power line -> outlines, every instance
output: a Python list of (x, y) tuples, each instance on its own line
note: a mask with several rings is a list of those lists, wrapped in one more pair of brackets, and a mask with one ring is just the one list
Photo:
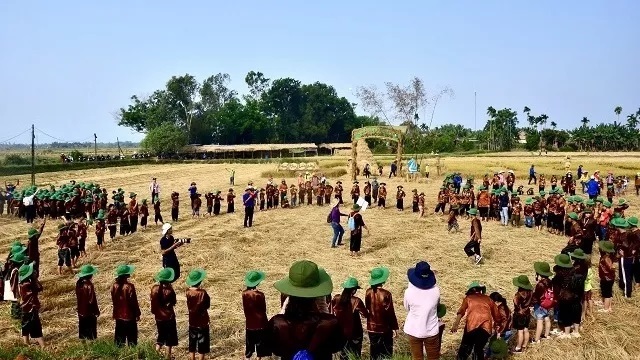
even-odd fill
[(28, 128), (19, 134), (2, 141), (0, 141), (0, 143), (4, 143), (9, 142), (9, 141), (14, 139), (22, 135), (31, 130), (32, 129)]
[(47, 133), (36, 127), (35, 129), (44, 135), (57, 141), (65, 143), (76, 142), (80, 143), (89, 141), (91, 139), (89, 138), (85, 139), (81, 141), (70, 141), (61, 139), (51, 135)]

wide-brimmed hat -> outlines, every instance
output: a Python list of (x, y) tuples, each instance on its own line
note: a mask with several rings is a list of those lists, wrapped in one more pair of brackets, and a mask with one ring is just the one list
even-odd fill
[(569, 253), (570, 257), (576, 259), (587, 259), (588, 255), (584, 253), (585, 252), (581, 249), (579, 248)]
[(615, 217), (617, 218), (613, 218), (610, 222), (613, 226), (624, 229), (629, 227), (629, 224), (627, 220), (626, 219), (619, 217)]
[(154, 279), (158, 282), (172, 282), (175, 278), (175, 272), (173, 268), (167, 267), (162, 269), (155, 275)]
[(595, 203), (594, 199), (589, 199), (584, 203), (588, 206), (594, 206), (595, 204)]
[(19, 268), (18, 272), (19, 278), (19, 282), (21, 282), (28, 278), (33, 274), (34, 270), (34, 264), (33, 262), (29, 264), (24, 264)]
[(253, 271), (250, 271), (245, 275), (244, 282), (247, 287), (257, 287), (261, 282), (265, 280), (266, 276), (264, 272), (256, 270), (251, 270)]
[(11, 246), (10, 250), (10, 254), (11, 256), (19, 254), (23, 254), (26, 252), (27, 248), (27, 247), (20, 244), (15, 245)]
[(608, 200), (604, 200), (602, 203), (603, 206), (607, 208), (611, 208), (612, 204)]
[(547, 193), (543, 190), (544, 191), (540, 191), (539, 194), (541, 196), (545, 196), (546, 194)]
[(123, 265), (119, 265), (116, 269), (115, 273), (116, 277), (118, 277), (126, 275), (131, 275), (134, 271), (136, 266), (124, 264)]
[(129, 198), (133, 198), (137, 197), (137, 194), (133, 192), (131, 192), (129, 196)]
[(617, 205), (620, 206), (627, 204), (627, 200), (622, 198), (620, 199), (619, 200)]
[(528, 205), (532, 205), (534, 203), (534, 199), (530, 198), (528, 198), (525, 200), (525, 204)]
[(566, 254), (559, 254), (554, 257), (554, 263), (558, 266), (565, 268), (569, 268), (573, 267), (570, 256)]
[(31, 238), (37, 235), (39, 235), (39, 231), (38, 230), (34, 228), (30, 228), (28, 231), (28, 238)]
[(88, 277), (86, 276), (91, 276), (97, 273), (98, 269), (92, 265), (90, 264), (86, 264), (81, 267), (79, 272), (76, 276), (79, 278)]
[(312, 298), (325, 296), (331, 294), (333, 288), (333, 284), (331, 278), (324, 269), (318, 267), (315, 263), (308, 260), (303, 260), (295, 262), (290, 268), (288, 276), (274, 283), (274, 287), (283, 294), (296, 297), (307, 298)]
[(468, 214), (474, 216), (478, 214), (478, 210), (476, 208), (472, 208), (468, 210)]
[(370, 272), (370, 277), (369, 284), (372, 286), (379, 285), (385, 283), (388, 279), (390, 272), (388, 268), (384, 267), (379, 267), (372, 269)]
[(9, 260), (15, 263), (21, 264), (27, 262), (28, 260), (28, 258), (24, 252), (19, 252), (21, 253), (14, 254), (13, 253), (9, 259)]
[(475, 280), (468, 285), (467, 292), (467, 294), (472, 290), (477, 288), (481, 290), (482, 294), (486, 292), (486, 286), (482, 285), (479, 281)]
[(104, 213), (100, 213), (96, 216), (96, 220), (104, 220), (105, 218)]
[(407, 273), (408, 279), (410, 283), (418, 288), (426, 290), (434, 287), (436, 283), (436, 278), (434, 273), (431, 269), (430, 264), (424, 261), (419, 261), (415, 267), (408, 269)]
[(491, 355), (490, 355), (492, 359), (503, 359), (507, 358), (509, 354), (509, 350), (507, 342), (503, 339), (495, 338), (490, 341), (489, 346), (490, 352), (491, 350)]
[(397, 188), (398, 189), (403, 189), (403, 186), (402, 185), (398, 185)]
[(437, 316), (438, 318), (442, 318), (446, 315), (447, 311), (447, 308), (445, 304), (439, 303), (437, 306)]
[(188, 275), (186, 280), (186, 284), (191, 287), (201, 283), (206, 277), (206, 271), (203, 269), (195, 269), (191, 271), (190, 271)]
[(568, 214), (568, 217), (574, 220), (578, 220), (579, 218), (579, 217), (576, 212), (572, 212)]
[(379, 183), (380, 186), (386, 186), (386, 183), (384, 182)]
[(357, 204), (353, 204), (352, 209), (354, 211), (359, 211), (361, 208), (361, 206)]
[(533, 266), (535, 271), (538, 275), (549, 277), (550, 277), (554, 274), (551, 272), (551, 268), (550, 265), (546, 262), (535, 262)]
[(146, 205), (147, 203), (147, 199), (143, 199), (142, 202), (143, 205)]
[(359, 184), (359, 182), (357, 181), (353, 181), (353, 184)]
[(615, 253), (615, 245), (610, 241), (600, 241), (599, 244), (599, 249), (603, 251), (604, 252), (611, 253)]
[(359, 289), (361, 288), (357, 279), (353, 277), (348, 277), (342, 285), (343, 288), (346, 289)]
[(166, 235), (167, 232), (171, 229), (172, 229), (172, 225), (169, 223), (164, 223), (162, 226), (162, 235)]
[(635, 227), (639, 226), (638, 225), (638, 218), (636, 217), (629, 217), (627, 220), (630, 226)]
[(526, 275), (520, 275), (512, 279), (512, 282), (514, 286), (527, 290), (531, 290), (534, 288), (533, 287), (529, 279)]

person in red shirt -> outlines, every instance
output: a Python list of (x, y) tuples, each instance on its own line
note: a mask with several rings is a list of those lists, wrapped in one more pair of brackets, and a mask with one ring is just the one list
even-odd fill
[(245, 282), (246, 288), (242, 294), (243, 309), (245, 317), (246, 341), (245, 358), (250, 359), (255, 352), (258, 359), (272, 355), (268, 349), (268, 345), (266, 337), (266, 329), (268, 325), (268, 320), (266, 312), (266, 302), (264, 293), (256, 289), (265, 278), (265, 274), (260, 271), (254, 270), (247, 273), (245, 277)]
[(188, 348), (190, 359), (196, 360), (196, 352), (198, 355), (198, 359), (203, 360), (210, 351), (210, 320), (208, 310), (210, 307), (210, 298), (206, 290), (201, 287), (202, 283), (206, 276), (206, 272), (201, 269), (195, 269), (190, 272), (187, 278), (186, 283), (189, 287), (186, 292), (187, 305), (189, 314), (188, 318), (189, 322), (189, 341)]
[(77, 306), (79, 339), (83, 342), (87, 340), (95, 340), (97, 337), (97, 319), (100, 314), (95, 291), (92, 281), (93, 275), (97, 273), (97, 269), (93, 265), (87, 264), (82, 267), (77, 275), (78, 279), (75, 290), (77, 301)]
[(144, 229), (146, 229), (148, 221), (149, 211), (147, 203), (147, 199), (143, 199), (141, 204), (139, 208), (139, 212), (141, 217), (140, 220), (140, 226)]
[(160, 351), (163, 347), (167, 346), (166, 359), (172, 359), (172, 348), (178, 345), (178, 340), (177, 327), (174, 307), (176, 304), (176, 294), (171, 284), (175, 278), (175, 271), (171, 268), (164, 268), (156, 274), (155, 279), (158, 283), (152, 286), (150, 298), (151, 302), (151, 311), (155, 318), (157, 330), (156, 351)]

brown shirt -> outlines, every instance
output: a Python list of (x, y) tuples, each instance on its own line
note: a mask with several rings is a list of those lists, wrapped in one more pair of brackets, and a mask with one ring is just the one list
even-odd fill
[(481, 240), (482, 236), (482, 225), (480, 221), (481, 220), (476, 217), (474, 218), (473, 218), (471, 222), (470, 239), (478, 241)]
[(366, 309), (369, 314), (367, 321), (367, 331), (375, 333), (388, 333), (399, 328), (396, 316), (391, 293), (385, 289), (378, 288), (374, 291), (371, 287), (366, 292), (365, 301)]
[(22, 313), (29, 313), (33, 311), (38, 311), (41, 306), (38, 295), (43, 289), (41, 283), (33, 279), (29, 279), (24, 281), (19, 284), (20, 304), (21, 309)]
[(167, 321), (175, 318), (174, 307), (176, 303), (176, 296), (175, 292), (170, 284), (162, 284), (162, 293), (160, 290), (160, 284), (155, 284), (151, 289), (150, 299), (151, 305), (151, 311), (154, 316), (156, 321)]
[(128, 282), (121, 284), (115, 282), (111, 290), (111, 294), (113, 305), (113, 318), (117, 320), (122, 320), (131, 321), (139, 319), (140, 315), (141, 315), (137, 298), (136, 290), (134, 285)]
[(266, 329), (268, 321), (266, 311), (266, 304), (265, 295), (260, 291), (253, 289), (248, 289), (242, 292), (243, 309), (246, 321), (245, 324), (247, 330), (257, 330)]
[(459, 315), (464, 316), (466, 313), (466, 324), (465, 328), (467, 332), (480, 328), (486, 331), (490, 334), (492, 333), (496, 324), (501, 318), (496, 304), (487, 296), (483, 294), (472, 294), (465, 297), (457, 313)]
[(274, 355), (279, 356), (281, 360), (291, 360), (299, 350), (308, 350), (315, 360), (332, 360), (332, 354), (341, 351), (344, 344), (337, 319), (334, 315), (321, 313), (311, 313), (302, 318), (289, 318), (285, 315), (276, 315), (269, 321), (267, 329), (267, 340)]
[(187, 305), (189, 313), (189, 326), (196, 328), (208, 328), (210, 321), (208, 311), (210, 307), (210, 298), (206, 290), (199, 288), (193, 288), (193, 287), (186, 290)]
[(502, 303), (496, 306), (500, 315), (498, 319), (495, 319), (495, 325), (497, 329), (497, 332), (501, 334), (510, 329), (512, 325), (512, 317), (511, 313), (506, 305)]
[(341, 306), (340, 301), (341, 295), (337, 294), (331, 301), (330, 307), (331, 311), (337, 318), (344, 337), (346, 340), (361, 338), (363, 334), (363, 328), (360, 319), (361, 315), (364, 319), (368, 317), (368, 313), (364, 303), (359, 297), (352, 296), (348, 305), (349, 306)]
[(614, 281), (616, 273), (614, 266), (614, 254), (606, 254), (601, 256), (598, 267), (599, 279), (607, 281)]
[(78, 281), (75, 289), (77, 301), (77, 312), (79, 316), (94, 316), (96, 317), (100, 315), (100, 311), (97, 302), (94, 286), (90, 280), (86, 279), (83, 279)]
[(533, 304), (532, 299), (533, 301), (533, 292), (530, 290), (519, 290), (514, 296), (514, 314), (521, 316), (527, 317), (527, 318), (531, 316), (531, 312), (530, 308)]

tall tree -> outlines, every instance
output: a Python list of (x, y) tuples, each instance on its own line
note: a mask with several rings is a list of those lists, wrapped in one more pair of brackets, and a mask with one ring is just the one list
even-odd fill
[(620, 114), (621, 114), (623, 109), (622, 108), (621, 106), (616, 106), (614, 109), (614, 113), (616, 114), (618, 119), (618, 124), (620, 121)]
[(582, 125), (582, 126), (586, 128), (588, 125), (590, 121), (587, 117), (583, 117), (581, 121)]
[(556, 131), (557, 124), (556, 122), (552, 121), (551, 120), (550, 125), (554, 131), (555, 129)]
[(490, 106), (487, 110), (487, 114), (489, 118), (485, 126), (484, 131), (490, 133), (489, 146), (490, 149), (503, 151), (512, 149), (517, 141), (519, 134), (517, 127), (518, 120), (516, 112), (509, 108), (498, 110)]
[(265, 77), (262, 72), (249, 71), (245, 77), (245, 81), (249, 88), (250, 95), (251, 99), (256, 100), (260, 99), (264, 92), (269, 88), (270, 84), (270, 79)]

